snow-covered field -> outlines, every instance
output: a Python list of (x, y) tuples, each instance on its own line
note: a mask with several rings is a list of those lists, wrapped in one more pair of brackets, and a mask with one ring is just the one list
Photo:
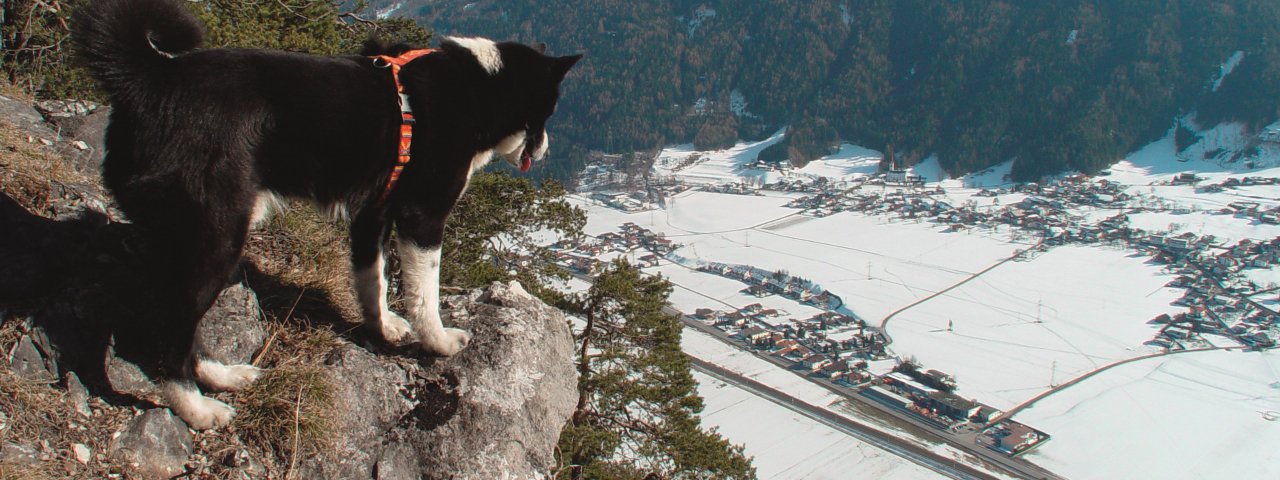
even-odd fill
[(956, 376), (961, 386), (957, 393), (1005, 410), (1051, 387), (1115, 361), (1158, 351), (1141, 345), (1156, 333), (1146, 321), (1161, 313), (1174, 313), (1181, 308), (1169, 304), (1182, 295), (1181, 291), (1163, 286), (1174, 278), (1130, 252), (1100, 247), (1062, 246), (1026, 262), (1012, 261), (958, 288), (896, 316), (888, 326), (896, 352), (913, 355), (924, 364)]
[[(1002, 409), (1015, 406), (1051, 388), (1108, 364), (1156, 352), (1143, 344), (1157, 333), (1150, 318), (1184, 310), (1169, 304), (1183, 292), (1163, 286), (1174, 277), (1134, 251), (1109, 247), (1061, 246), (1026, 259), (1006, 262), (972, 278), (1031, 244), (1005, 228), (949, 233), (931, 224), (847, 212), (816, 219), (782, 206), (799, 196), (770, 191), (756, 196), (689, 191), (669, 198), (665, 209), (625, 214), (576, 197), (573, 201), (588, 210), (587, 234), (601, 234), (629, 221), (662, 234), (682, 246), (674, 253), (686, 259), (748, 265), (803, 277), (842, 297), (846, 309), (874, 326), (893, 313), (887, 328), (894, 353), (957, 376), (960, 394)], [(1015, 418), (1054, 436), (1026, 458), (1068, 478), (1268, 478), (1280, 475), (1280, 421), (1280, 361), (1275, 353), (1217, 351), (1161, 357), (1120, 366), (1046, 398)], [(1280, 153), (1264, 149), (1252, 161), (1270, 169), (1225, 168), (1203, 160), (1203, 153), (1239, 142), (1240, 132), (1224, 127), (1203, 133), (1201, 142), (1179, 155), (1170, 137), (1157, 141), (1114, 166), (1107, 179), (1129, 185), (1128, 192), (1161, 203), (1157, 209), (1128, 215), (1134, 228), (1209, 233), (1230, 244), (1240, 239), (1270, 240), (1280, 235), (1280, 227), (1215, 212), (1234, 202), (1250, 201), (1268, 209), (1280, 205), (1280, 186), (1245, 187), (1216, 193), (1197, 193), (1193, 187), (1164, 185), (1178, 173), (1192, 170), (1208, 184), (1247, 176), (1280, 177)], [(706, 420), (756, 456), (762, 478), (837, 478), (841, 471), (868, 478), (915, 478), (915, 469), (856, 444), (831, 443), (823, 461), (845, 467), (818, 468), (809, 460), (814, 448), (781, 448), (811, 437), (828, 439), (832, 432), (763, 400), (701, 376), (709, 407)], [(686, 145), (661, 152), (654, 173), (698, 184), (755, 183), (821, 175), (838, 181), (875, 172), (880, 153), (846, 144), (835, 154), (788, 173), (748, 168), (759, 151), (782, 139), (780, 135), (718, 152), (695, 152)], [(741, 293), (742, 283), (667, 262), (646, 271), (662, 274), (676, 284), (671, 303), (684, 312), (707, 308), (723, 310), (759, 303), (784, 313), (775, 322), (805, 318), (819, 311), (778, 296), (759, 298)], [(832, 405), (839, 397), (792, 373), (698, 333), (686, 331), (685, 351), (818, 405)], [(932, 158), (913, 171), (944, 187), (952, 205), (971, 200), (984, 207), (995, 201), (973, 195), (980, 189), (1008, 186), (1009, 163), (966, 177), (949, 179)], [(1280, 272), (1274, 269), (1249, 272), (1260, 284), (1280, 280)], [(778, 418), (788, 433), (760, 429), (760, 418)], [(1111, 211), (1074, 211), (1096, 222)], [(1023, 195), (1001, 195), (1001, 205), (1021, 201)]]
[(745, 454), (752, 458), (759, 479), (796, 480), (846, 479), (855, 471), (857, 477), (890, 480), (932, 479), (940, 478), (938, 474), (855, 439), (841, 432), (707, 375), (695, 372), (699, 393), (705, 400), (705, 409), (702, 416), (704, 425), (715, 428), (730, 441), (744, 446)]
[(1209, 351), (1174, 355), (1140, 361), (1114, 368), (1072, 388), (1049, 397), (1019, 415), (1018, 419), (1051, 433), (1055, 438), (1026, 458), (1068, 478), (1248, 479), (1280, 478), (1280, 396), (1280, 354), (1274, 352)]

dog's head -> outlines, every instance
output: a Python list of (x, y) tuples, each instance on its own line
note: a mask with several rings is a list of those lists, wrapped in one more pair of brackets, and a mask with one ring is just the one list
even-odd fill
[(442, 49), (465, 49), (475, 60), (477, 65), (492, 85), (491, 98), (486, 102), (498, 111), (494, 138), (489, 140), (495, 153), (522, 171), (528, 171), (534, 161), (539, 161), (548, 153), (549, 138), (546, 132), (547, 121), (554, 112), (559, 96), (559, 87), (569, 70), (581, 59), (581, 55), (558, 57), (545, 55), (545, 44), (533, 47), (513, 42), (496, 43), (486, 39), (450, 37), (442, 45)]

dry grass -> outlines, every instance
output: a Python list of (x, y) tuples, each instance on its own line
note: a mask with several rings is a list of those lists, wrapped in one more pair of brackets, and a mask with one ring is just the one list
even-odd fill
[(21, 101), (29, 104), (34, 102), (34, 98), (26, 90), (3, 79), (0, 79), (0, 94), (13, 100)]
[[(7, 362), (0, 362), (0, 412), (4, 413), (6, 420), (0, 430), (0, 444), (9, 443), (25, 444), (43, 452), (47, 455), (34, 464), (0, 463), (0, 479), (87, 478), (103, 478), (112, 473), (129, 473), (124, 468), (113, 466), (97, 455), (107, 453), (113, 433), (120, 430), (132, 413), (131, 409), (113, 407), (97, 402), (91, 402), (92, 418), (85, 418), (76, 414), (65, 390), (43, 383), (24, 379), (11, 370)], [(21, 335), (19, 320), (4, 319), (4, 323), (0, 327), (0, 351), (8, 353)], [(79, 463), (70, 452), (72, 444), (84, 444), (90, 448), (93, 458), (86, 464)], [(48, 449), (43, 448), (40, 443), (47, 443)]]
[[(304, 308), (318, 300), (326, 302), (342, 317), (348, 320), (356, 320), (359, 312), (352, 287), (347, 228), (347, 223), (326, 219), (308, 204), (293, 201), (286, 211), (276, 213), (264, 227), (251, 235), (245, 256), (265, 274), (291, 289), (304, 289), (308, 296), (304, 298)], [(278, 292), (258, 291), (259, 296), (274, 296)], [(291, 302), (295, 300), (295, 294), (286, 299)]]
[(265, 374), (248, 389), (236, 395), (237, 416), (233, 428), (247, 444), (268, 454), (276, 473), (288, 478), (298, 457), (331, 451), (339, 419), (335, 418), (337, 387), (324, 362), (329, 353), (342, 344), (343, 340), (328, 324), (342, 324), (356, 319), (358, 314), (351, 282), (347, 228), (345, 224), (326, 219), (307, 204), (293, 202), (286, 211), (276, 212), (265, 226), (251, 236), (245, 255), (268, 280), (250, 284), (258, 295), (271, 329), (268, 341), (254, 362), (266, 368)]
[(264, 451), (273, 453), (292, 470), (296, 456), (330, 451), (338, 422), (335, 416), (337, 399), (335, 382), (327, 369), (320, 365), (305, 363), (295, 363), (276, 366), (270, 369), (248, 389), (237, 395), (240, 407), (233, 426), (245, 442)]
[(0, 118), (0, 190), (36, 213), (48, 214), (49, 198), (52, 183), (57, 182), (65, 184), (95, 184), (97, 179), (78, 172), (50, 148), (36, 142), (29, 141), (27, 136), (12, 124)]

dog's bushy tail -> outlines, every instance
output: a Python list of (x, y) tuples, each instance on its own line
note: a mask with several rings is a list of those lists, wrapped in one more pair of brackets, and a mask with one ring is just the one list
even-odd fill
[(72, 26), (80, 62), (85, 65), (108, 93), (118, 99), (143, 82), (151, 80), (151, 76), (162, 74), (171, 58), (201, 46), (203, 38), (203, 29), (201, 24), (184, 4), (185, 0), (94, 0), (76, 11)]

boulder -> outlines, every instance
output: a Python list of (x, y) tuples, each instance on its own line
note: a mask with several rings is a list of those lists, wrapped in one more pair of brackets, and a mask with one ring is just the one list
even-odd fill
[(51, 372), (56, 371), (56, 367), (46, 363), (46, 358), (36, 346), (29, 336), (23, 335), (15, 345), (9, 355), (11, 367), (15, 373), (27, 380), (39, 382), (52, 383), (57, 380), (57, 376)]
[(447, 315), (456, 325), (473, 333), (471, 343), (454, 357), (437, 359), (424, 366), (398, 366), (353, 346), (336, 352), (333, 372), (344, 389), (340, 396), (347, 420), (339, 434), (338, 451), (314, 457), (303, 463), (303, 478), (445, 479), (460, 478), (542, 478), (554, 467), (554, 450), (561, 431), (577, 402), (577, 376), (572, 367), (573, 342), (563, 313), (527, 294), (517, 282), (496, 283), (485, 290), (448, 298)]
[(114, 459), (128, 464), (147, 478), (171, 478), (185, 471), (188, 458), (192, 452), (192, 435), (183, 421), (175, 416), (166, 408), (157, 408), (148, 410), (129, 420), (121, 433), (112, 443), (109, 455)]
[(41, 115), (33, 106), (26, 102), (0, 95), (0, 118), (15, 125), (30, 135), (33, 140), (43, 139), (51, 141), (58, 137), (56, 133), (46, 124), (44, 119)]
[(197, 340), (201, 355), (227, 365), (248, 364), (261, 349), (267, 337), (267, 332), (258, 304), (257, 295), (243, 283), (237, 283), (223, 290), (203, 318), (197, 332)]

